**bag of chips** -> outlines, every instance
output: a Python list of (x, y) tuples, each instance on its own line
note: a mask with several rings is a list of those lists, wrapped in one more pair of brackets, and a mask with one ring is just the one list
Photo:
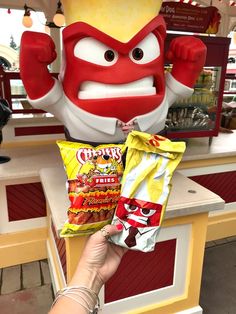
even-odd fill
[(68, 219), (65, 223), (60, 235), (63, 237), (71, 237), (77, 235), (85, 235), (93, 233), (101, 228), (105, 225), (111, 222), (120, 194), (120, 183), (123, 172), (122, 156), (124, 145), (117, 145), (113, 144), (105, 145), (101, 145), (96, 147), (86, 144), (64, 141), (57, 141), (63, 161), (67, 175), (68, 191), (70, 206), (68, 209)]
[(180, 161), (185, 150), (185, 142), (173, 142), (168, 139), (158, 135), (152, 135), (136, 131), (132, 131), (128, 136), (126, 143), (127, 149), (126, 164), (122, 180), (121, 194), (112, 223), (116, 224), (120, 223), (124, 226), (122, 232), (116, 235), (112, 236), (111, 241), (119, 245), (135, 250), (139, 250), (145, 252), (153, 251), (155, 247), (157, 235), (158, 235), (163, 218), (171, 187), (171, 179), (174, 171)]

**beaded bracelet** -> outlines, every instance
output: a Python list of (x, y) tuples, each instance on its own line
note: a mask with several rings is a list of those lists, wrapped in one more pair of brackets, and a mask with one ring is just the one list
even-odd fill
[[(97, 314), (100, 309), (100, 301), (98, 295), (92, 290), (84, 286), (68, 286), (58, 291), (56, 295), (55, 299), (51, 307), (51, 308), (55, 305), (59, 298), (63, 296), (69, 298), (73, 300), (79, 304), (91, 314)], [(88, 301), (83, 295), (82, 297), (83, 293), (87, 298), (89, 298), (92, 303), (93, 304), (97, 304), (94, 309), (89, 308), (90, 306), (89, 302)], [(84, 303), (80, 302), (81, 301), (75, 297), (78, 297), (83, 300)]]

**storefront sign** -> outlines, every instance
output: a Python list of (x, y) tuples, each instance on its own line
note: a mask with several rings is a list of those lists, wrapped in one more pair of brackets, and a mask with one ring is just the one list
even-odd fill
[(160, 13), (164, 18), (166, 22), (168, 30), (182, 31), (198, 33), (204, 33), (213, 34), (217, 33), (220, 22), (221, 17), (219, 13), (217, 8), (212, 6), (208, 7), (200, 7), (194, 6), (190, 4), (181, 2), (163, 2)]

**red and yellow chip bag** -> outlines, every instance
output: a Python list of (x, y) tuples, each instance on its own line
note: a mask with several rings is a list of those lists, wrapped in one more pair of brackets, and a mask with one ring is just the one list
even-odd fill
[(64, 141), (57, 141), (66, 171), (68, 186), (68, 192), (70, 203), (68, 210), (68, 219), (65, 223), (60, 235), (63, 237), (71, 237), (77, 235), (84, 235), (93, 233), (101, 228), (105, 225), (111, 222), (120, 194), (120, 182), (123, 172), (122, 156), (124, 145), (120, 144), (105, 144), (94, 147), (88, 144)]

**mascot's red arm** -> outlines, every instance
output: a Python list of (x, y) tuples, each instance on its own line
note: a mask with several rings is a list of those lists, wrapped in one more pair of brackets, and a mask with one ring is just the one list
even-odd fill
[(173, 66), (171, 74), (177, 81), (189, 87), (193, 87), (205, 63), (206, 57), (207, 49), (204, 43), (199, 39), (195, 37), (191, 36), (181, 36), (172, 40), (170, 44), (169, 50), (167, 53), (167, 57), (172, 64), (173, 62)]
[(20, 75), (24, 85), (27, 93), (30, 99), (37, 99), (45, 95), (50, 91), (54, 84), (54, 80), (48, 70), (47, 66), (51, 63), (56, 59), (56, 54), (55, 47), (54, 43), (49, 35), (41, 33), (27, 31), (23, 33), (21, 40), (20, 61)]

